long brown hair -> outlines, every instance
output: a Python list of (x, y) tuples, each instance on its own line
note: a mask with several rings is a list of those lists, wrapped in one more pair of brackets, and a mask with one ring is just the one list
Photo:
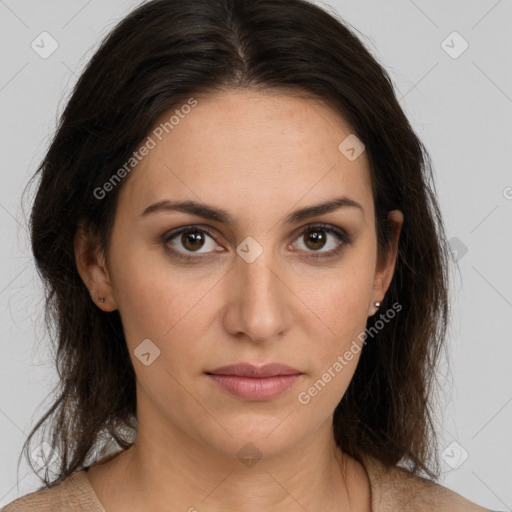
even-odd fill
[(362, 351), (354, 377), (333, 414), (334, 435), (340, 449), (360, 461), (362, 453), (374, 456), (388, 467), (403, 462), (411, 471), (438, 478), (437, 443), (433, 413), (434, 384), (438, 358), (445, 339), (449, 308), (447, 291), (449, 250), (435, 193), (430, 158), (399, 105), (389, 75), (341, 19), (304, 0), (152, 0), (135, 9), (110, 32), (85, 68), (73, 90), (47, 152), (32, 179), (40, 177), (30, 217), (32, 251), (45, 288), (45, 322), (55, 342), (55, 359), (60, 381), (54, 403), (31, 431), (23, 447), (28, 453), (32, 436), (48, 421), (51, 428), (47, 440), (59, 456), (56, 478), (44, 477), (45, 484), (50, 487), (96, 460), (107, 439), (123, 450), (132, 445), (136, 429), (136, 395), (135, 378), (118, 311), (104, 313), (94, 303), (76, 268), (73, 241), (78, 225), (84, 223), (98, 238), (107, 255), (118, 195), (126, 179), (99, 200), (96, 192), (134, 153), (162, 114), (183, 104), (190, 97), (228, 88), (283, 89), (323, 100), (346, 121), (364, 145), (370, 165), (379, 255), (387, 255), (392, 243), (392, 227), (386, 219), (390, 209), (402, 210), (405, 220), (400, 236), (395, 273), (380, 309), (385, 310), (397, 303), (402, 306), (397, 318), (383, 326)]

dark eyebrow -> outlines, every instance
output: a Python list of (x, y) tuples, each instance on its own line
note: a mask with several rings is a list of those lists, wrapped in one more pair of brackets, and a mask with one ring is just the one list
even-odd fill
[[(226, 224), (235, 225), (236, 222), (233, 216), (226, 211), (219, 208), (189, 200), (172, 202), (168, 200), (162, 200), (146, 207), (142, 213), (141, 217), (160, 211), (176, 211), (190, 214), (207, 219)], [(287, 216), (285, 220), (288, 224), (300, 222), (308, 218), (328, 213), (344, 207), (353, 207), (359, 209), (364, 219), (364, 207), (358, 202), (345, 196), (342, 196), (328, 201), (296, 210)]]

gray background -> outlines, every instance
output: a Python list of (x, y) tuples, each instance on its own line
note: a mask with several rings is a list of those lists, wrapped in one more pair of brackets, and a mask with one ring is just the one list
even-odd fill
[[(512, 274), (510, 267), (512, 248), (512, 180), (510, 151), (512, 130), (512, 2), (508, 0), (457, 1), (393, 0), (384, 2), (375, 0), (334, 0), (318, 4), (335, 11), (361, 33), (364, 43), (391, 74), (403, 108), (431, 154), (437, 182), (438, 195), (460, 272), (452, 265), (453, 318), (449, 334), (449, 362), (444, 361), (440, 379), (444, 390), (437, 410), (442, 453), (449, 462), (443, 462), (442, 484), (483, 506), (498, 510), (512, 510), (512, 379), (510, 368), (512, 349)], [(58, 377), (49, 360), (48, 342), (42, 329), (43, 312), (42, 289), (32, 263), (20, 194), (42, 157), (58, 117), (81, 70), (108, 31), (139, 2), (124, 0), (0, 0), (0, 35), (1, 47), (0, 90), (1, 169), (0, 204), (0, 306), (3, 356), (0, 360), (0, 507), (41, 485), (23, 461), (17, 474), (18, 455), (28, 432), (50, 402), (49, 394)], [(58, 42), (58, 49), (45, 60), (31, 46), (45, 30)], [(468, 458), (456, 467), (463, 449)], [(459, 56), (465, 40), (469, 47)], [(463, 39), (450, 35), (456, 30)]]

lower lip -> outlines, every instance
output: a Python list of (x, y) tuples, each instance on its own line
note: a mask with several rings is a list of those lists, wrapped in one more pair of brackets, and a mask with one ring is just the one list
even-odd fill
[(287, 390), (292, 387), (301, 375), (300, 374), (275, 376), (260, 378), (247, 377), (232, 375), (218, 375), (208, 374), (209, 377), (230, 393), (242, 399), (249, 400), (268, 400), (276, 397)]

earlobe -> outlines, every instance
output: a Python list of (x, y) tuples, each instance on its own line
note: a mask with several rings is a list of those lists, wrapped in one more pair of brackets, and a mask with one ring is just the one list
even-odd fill
[(369, 315), (367, 316), (373, 316), (378, 310), (381, 304), (379, 301), (374, 301), (372, 306), (370, 310), (369, 311)]
[(98, 238), (90, 230), (86, 230), (83, 225), (79, 225), (75, 234), (74, 243), (75, 260), (77, 269), (81, 278), (88, 289), (92, 299), (103, 311), (112, 311), (118, 309), (113, 296), (110, 278), (103, 253)]
[(379, 259), (374, 281), (374, 288), (372, 298), (372, 305), (369, 312), (370, 316), (376, 313), (389, 287), (394, 273), (398, 251), (398, 244), (401, 230), (404, 220), (403, 213), (399, 210), (393, 210), (388, 213), (388, 219), (393, 223), (394, 243), (392, 249), (388, 254), (386, 259)]

